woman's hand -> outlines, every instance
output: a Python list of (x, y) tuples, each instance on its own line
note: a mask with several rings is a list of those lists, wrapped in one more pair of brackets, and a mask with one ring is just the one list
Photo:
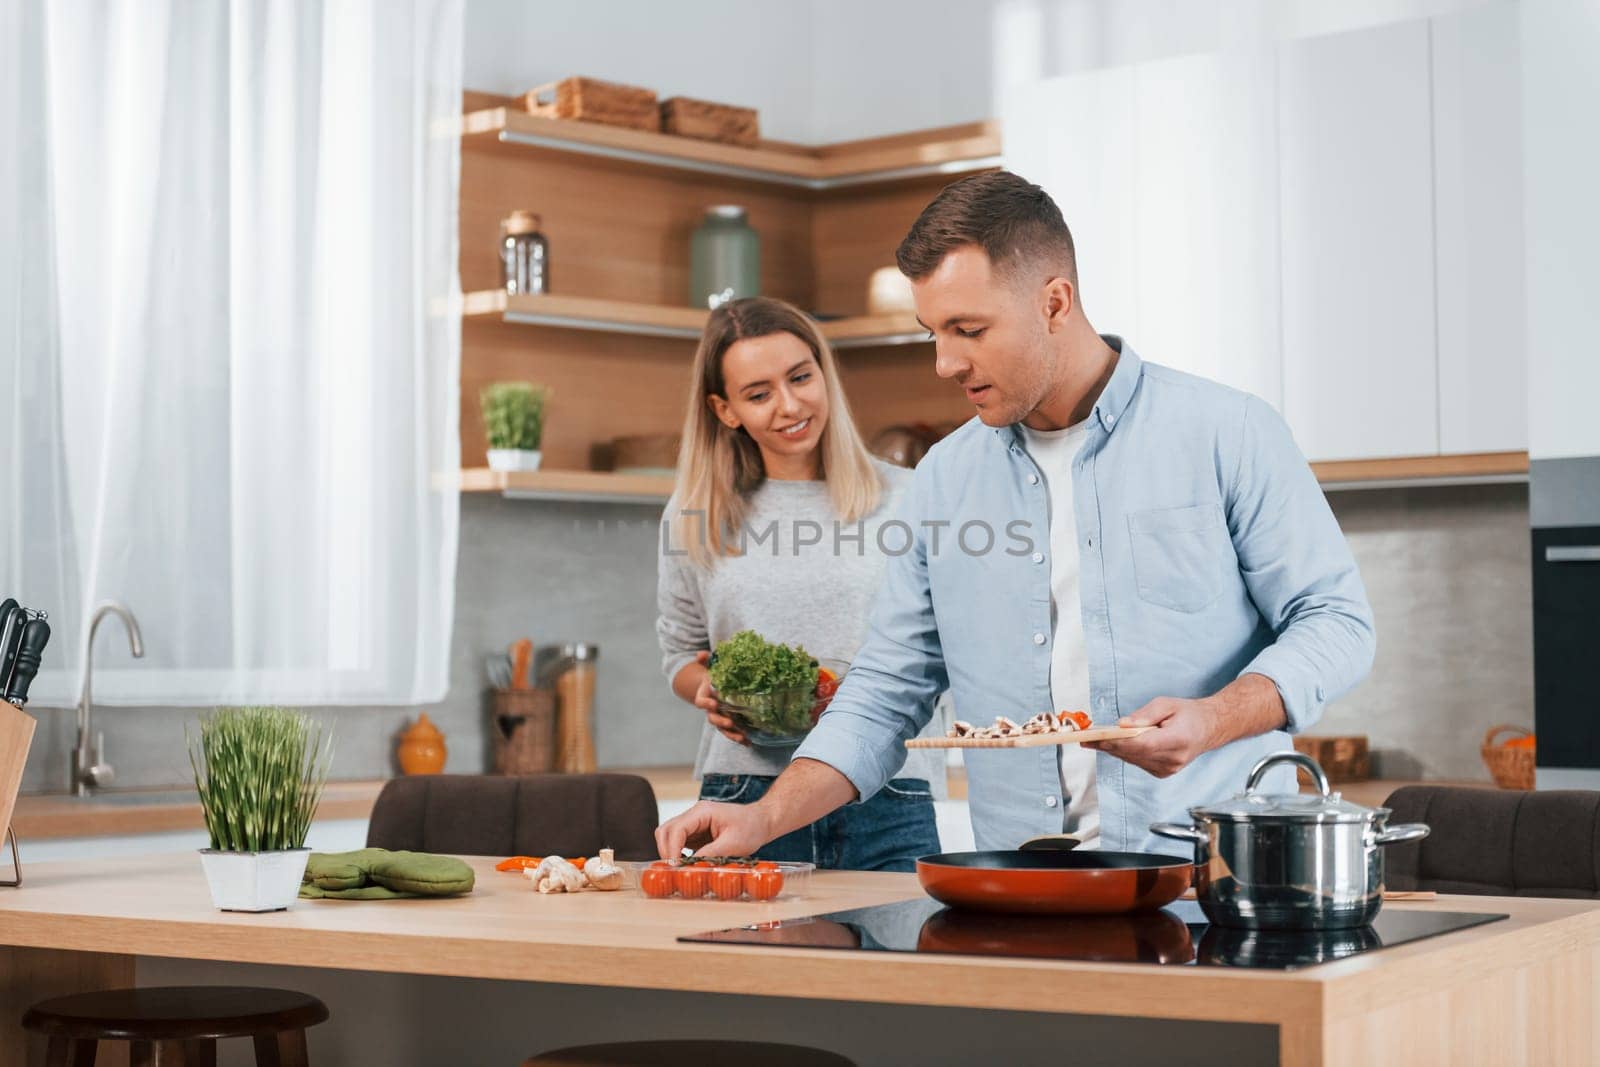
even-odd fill
[(708, 721), (718, 732), (731, 741), (743, 745), (750, 745), (750, 741), (736, 721), (722, 712), (709, 679), (709, 673), (705, 671), (710, 655), (709, 651), (700, 651), (696, 656), (696, 663), (701, 667), (703, 672), (692, 702), (697, 707), (705, 711)]

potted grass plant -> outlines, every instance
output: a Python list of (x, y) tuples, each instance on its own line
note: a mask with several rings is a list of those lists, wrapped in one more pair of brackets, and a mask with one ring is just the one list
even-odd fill
[(497, 382), (487, 386), (480, 392), (480, 407), (488, 445), (488, 461), (490, 469), (500, 471), (533, 471), (539, 468), (545, 403), (549, 392), (542, 386), (526, 382)]
[(199, 737), (185, 736), (211, 845), (200, 854), (215, 906), (221, 910), (254, 912), (282, 910), (295, 901), (310, 852), (304, 844), (327, 778), (332, 742), (307, 716), (279, 707), (221, 708), (199, 722)]

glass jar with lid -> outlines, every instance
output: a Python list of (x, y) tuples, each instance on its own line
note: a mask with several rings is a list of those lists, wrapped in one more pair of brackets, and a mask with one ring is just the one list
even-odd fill
[(760, 235), (748, 224), (747, 209), (738, 205), (715, 205), (708, 208), (702, 221), (691, 236), (690, 306), (714, 308), (729, 300), (758, 295), (760, 290)]
[(549, 248), (547, 239), (539, 230), (541, 220), (539, 214), (518, 210), (511, 213), (501, 224), (500, 251), (502, 282), (507, 294), (536, 294), (549, 292)]

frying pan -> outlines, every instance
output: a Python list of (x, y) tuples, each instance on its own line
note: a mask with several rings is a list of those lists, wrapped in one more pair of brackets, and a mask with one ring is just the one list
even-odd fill
[(1190, 886), (1193, 859), (1156, 854), (1095, 851), (1012, 851), (946, 853), (918, 858), (916, 865), (919, 882), (928, 894), (949, 906), (986, 911), (1045, 914), (1114, 914), (1162, 908)]

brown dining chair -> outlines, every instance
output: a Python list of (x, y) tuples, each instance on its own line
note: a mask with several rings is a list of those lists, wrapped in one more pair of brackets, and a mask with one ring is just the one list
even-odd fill
[(1581, 898), (1600, 898), (1600, 791), (1527, 791), (1484, 788), (1420, 785), (1397, 788), (1384, 804), (1392, 810), (1389, 823), (1420, 822), (1431, 826), (1430, 836), (1418, 841), (1386, 848), (1386, 887), (1393, 890), (1428, 890), (1454, 894)]
[(543, 774), (523, 776), (421, 775), (389, 780), (376, 801), (369, 826), (366, 845), (383, 849), (484, 856), (545, 855), (590, 856), (602, 848), (612, 848), (620, 860), (648, 860), (656, 858), (654, 831), (659, 821), (659, 808), (650, 782), (634, 774), (599, 773), (595, 774)]
[(320, 999), (300, 992), (267, 988), (198, 986), (114, 989), (70, 995), (35, 1003), (22, 1017), (23, 1028), (48, 1037), (46, 1067), (93, 1065), (101, 1041), (130, 1042), (130, 1067), (215, 1067), (218, 1039), (252, 1038), (258, 1067), (309, 1067), (305, 1030), (328, 1019), (329, 1011)]

